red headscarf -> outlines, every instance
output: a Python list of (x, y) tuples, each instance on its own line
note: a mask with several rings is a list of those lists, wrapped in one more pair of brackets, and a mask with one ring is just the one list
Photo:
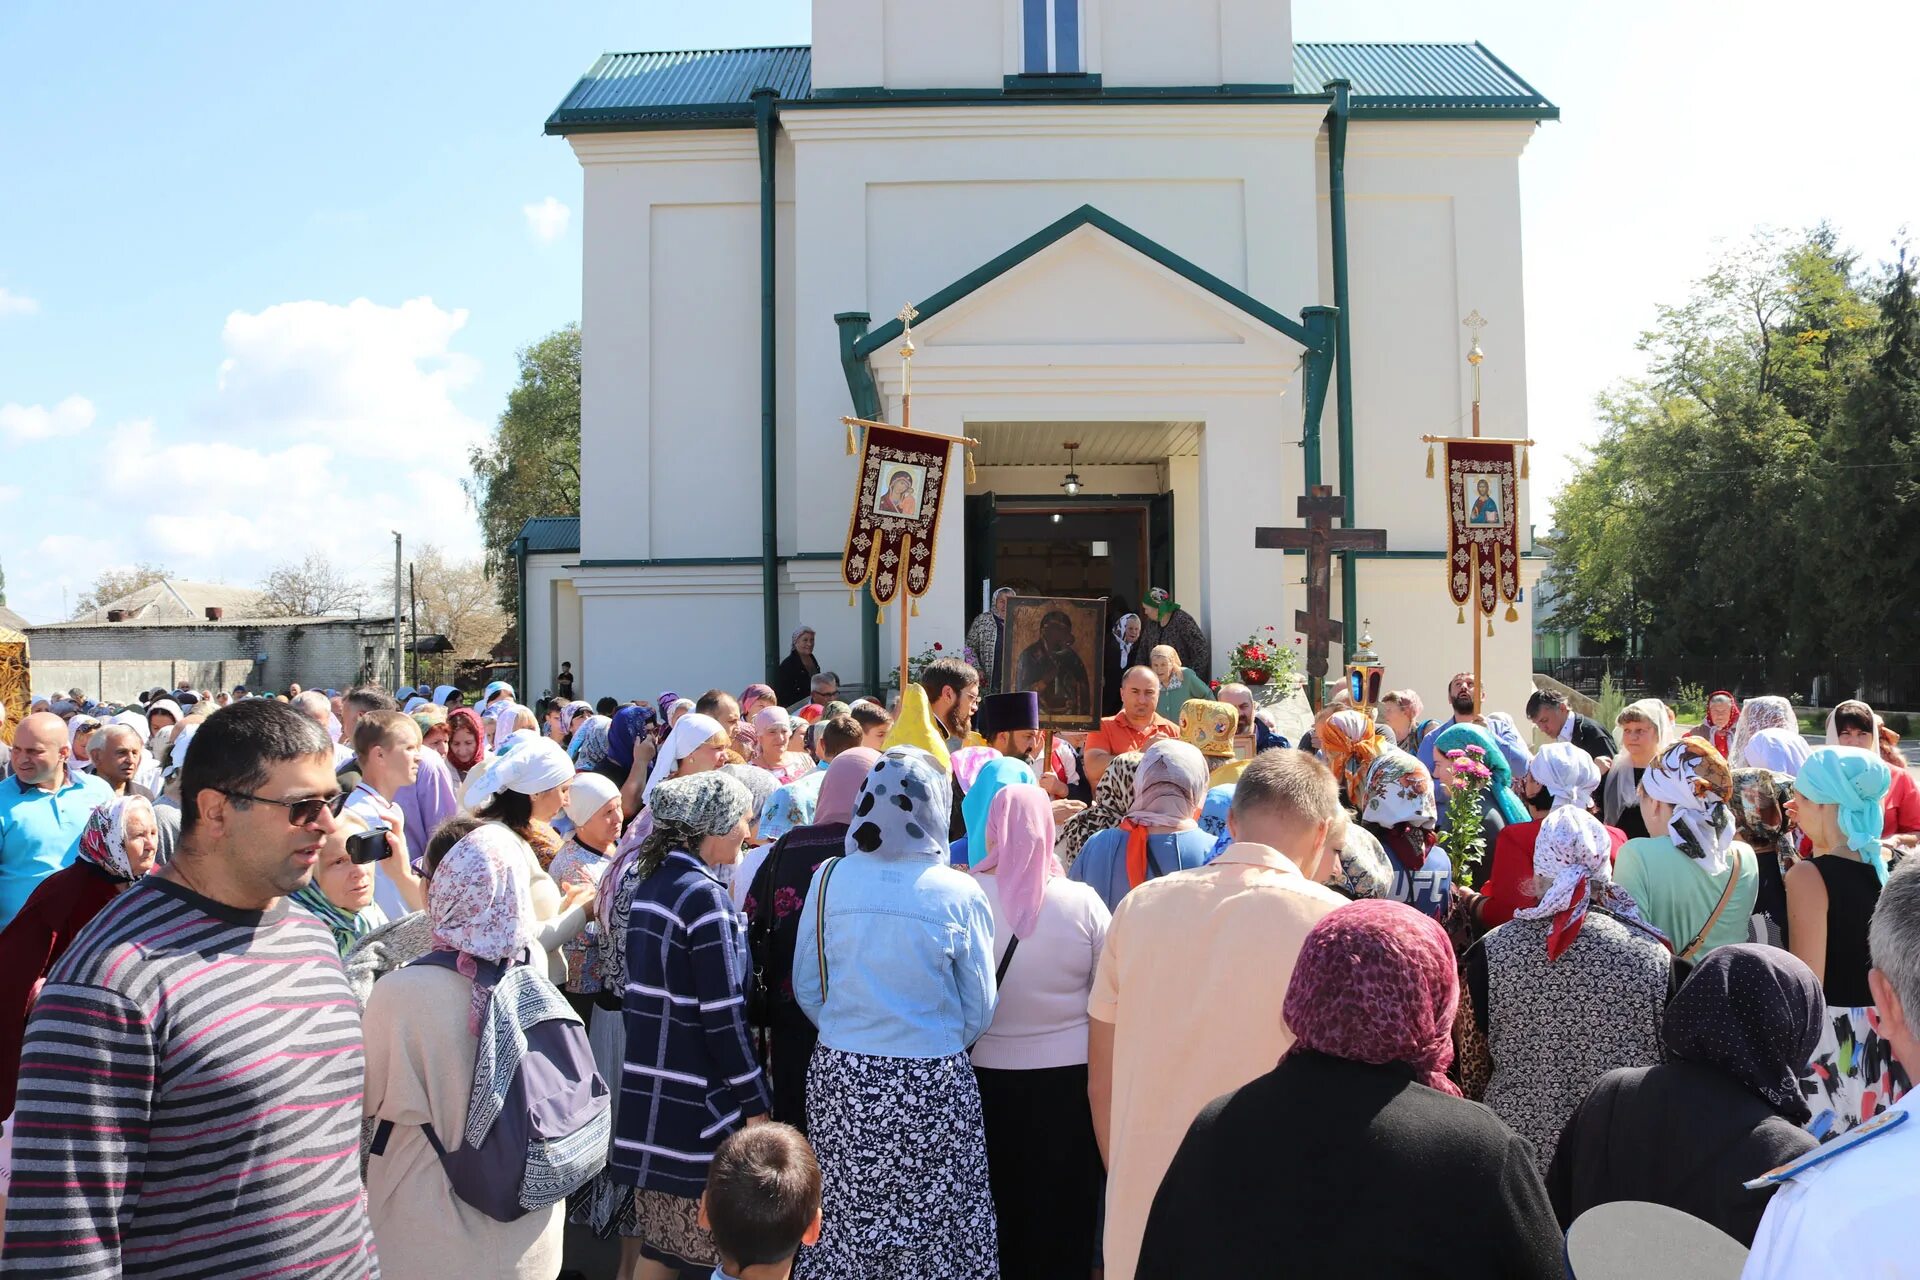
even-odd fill
[(1445, 1076), (1453, 1057), (1452, 1029), (1458, 1002), (1457, 964), (1446, 933), (1435, 920), (1404, 904), (1387, 900), (1363, 900), (1339, 907), (1321, 919), (1306, 935), (1283, 1003), (1283, 1019), (1295, 1037), (1295, 1047), (1317, 1051), (1333, 1057), (1374, 1064), (1402, 1063), (1412, 1068), (1423, 1084), (1458, 1097), (1459, 1091)]
[[(1709, 737), (1715, 748), (1723, 757), (1729, 754), (1735, 729), (1739, 722), (1741, 713), (1740, 703), (1732, 692), (1725, 690), (1717, 690), (1708, 695), (1705, 716), (1699, 736)], [(1711, 710), (1714, 699), (1726, 697), (1733, 705), (1728, 723), (1722, 728), (1716, 728), (1711, 721)]]
[[(486, 752), (487, 735), (476, 712), (470, 708), (463, 707), (454, 709), (448, 713), (449, 744), (448, 762), (464, 774), (474, 768)], [(453, 728), (464, 723), (472, 733), (475, 745), (470, 753), (464, 756), (455, 752), (454, 745)]]

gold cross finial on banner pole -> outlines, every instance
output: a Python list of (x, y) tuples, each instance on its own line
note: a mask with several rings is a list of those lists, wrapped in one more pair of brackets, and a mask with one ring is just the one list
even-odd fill
[(910, 409), (911, 395), (911, 363), (916, 351), (912, 335), (912, 323), (920, 314), (909, 301), (896, 316), (902, 323), (902, 344), (898, 351), (902, 361), (903, 392), (902, 397), (902, 427), (911, 427)]
[(1485, 357), (1480, 344), (1480, 332), (1488, 323), (1475, 308), (1462, 322), (1472, 333), (1472, 346), (1466, 358), (1472, 368), (1473, 388), (1472, 396), (1473, 414), (1473, 436), (1480, 436), (1479, 408), (1481, 401), (1481, 365)]

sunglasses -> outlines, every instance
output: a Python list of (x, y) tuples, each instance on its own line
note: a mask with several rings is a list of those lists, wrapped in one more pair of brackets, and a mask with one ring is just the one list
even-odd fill
[(290, 801), (218, 788), (211, 788), (237, 801), (264, 803), (287, 809), (290, 825), (304, 827), (318, 823), (322, 814), (327, 813), (337, 816), (344, 795), (338, 793), (328, 796), (309, 797)]

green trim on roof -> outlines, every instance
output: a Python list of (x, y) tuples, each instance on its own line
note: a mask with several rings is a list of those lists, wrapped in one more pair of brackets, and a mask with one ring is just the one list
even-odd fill
[(763, 86), (777, 93), (782, 109), (950, 105), (1031, 105), (1038, 102), (1102, 105), (1168, 103), (1319, 103), (1331, 101), (1324, 85), (1338, 78), (1353, 83), (1352, 114), (1355, 120), (1557, 120), (1560, 110), (1482, 44), (1372, 43), (1306, 43), (1295, 45), (1295, 83), (1182, 86), (1106, 86), (1096, 76), (1060, 77), (1008, 76), (999, 87), (890, 89), (875, 86), (813, 90), (810, 46), (602, 54), (545, 123), (547, 134), (753, 127), (752, 93)]
[[(1284, 335), (1310, 351), (1321, 351), (1327, 340), (1297, 320), (1291, 319), (1148, 237), (1090, 205), (1083, 205), (915, 305), (923, 323), (1082, 227), (1094, 227)], [(852, 342), (851, 359), (861, 361), (901, 337), (902, 323), (896, 318)]]
[(580, 549), (580, 519), (577, 515), (531, 517), (524, 523), (516, 539), (525, 542), (528, 554), (565, 553), (577, 553)]

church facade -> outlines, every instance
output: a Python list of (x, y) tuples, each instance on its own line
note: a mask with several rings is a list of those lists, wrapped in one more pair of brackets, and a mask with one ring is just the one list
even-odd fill
[[(822, 662), (851, 686), (893, 670), (895, 630), (850, 601), (838, 566), (855, 485), (843, 415), (900, 420), (899, 310), (915, 306), (912, 425), (980, 440), (962, 503), (956, 464), (912, 647), (956, 651), (991, 586), (1129, 600), (1162, 585), (1207, 628), (1219, 671), (1232, 644), (1271, 624), (1289, 639), (1304, 598), (1302, 556), (1254, 547), (1256, 527), (1300, 524), (1295, 504), (1314, 480), (1351, 499), (1349, 525), (1386, 530), (1386, 547), (1336, 562), (1332, 611), (1352, 626), (1367, 617), (1391, 687), (1414, 686), (1435, 702), (1450, 672), (1469, 666), (1472, 638), (1445, 591), (1445, 505), (1419, 436), (1467, 431), (1472, 311), (1484, 315), (1486, 434), (1527, 435), (1519, 156), (1553, 106), (1481, 45), (1295, 45), (1283, 0), (814, 0), (812, 47), (605, 55), (548, 120), (584, 168), (582, 502), (577, 551), (529, 580), (522, 627), (529, 693), (567, 659), (593, 696), (739, 684), (783, 656), (793, 627), (812, 626)], [(1513, 709), (1526, 693), (1536, 561), (1525, 561), (1520, 618), (1482, 636), (1492, 704)]]

